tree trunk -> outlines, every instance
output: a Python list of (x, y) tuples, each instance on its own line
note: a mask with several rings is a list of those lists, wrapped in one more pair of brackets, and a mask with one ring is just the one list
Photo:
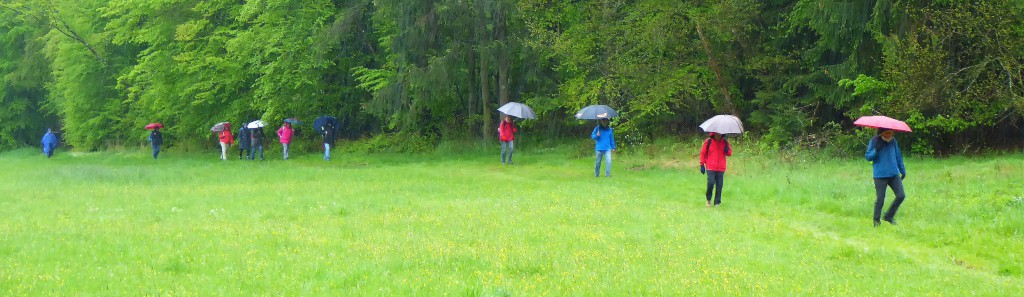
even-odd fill
[(508, 62), (509, 48), (506, 38), (506, 25), (505, 14), (500, 4), (496, 10), (495, 21), (496, 39), (501, 46), (497, 49), (498, 76), (499, 100), (499, 105), (503, 105), (509, 102), (509, 60)]
[(726, 82), (720, 66), (714, 56), (710, 43), (705, 35), (701, 25), (697, 22), (696, 29), (701, 40), (702, 45), (708, 57), (710, 67), (715, 74), (717, 83), (720, 90), (724, 97), (724, 107), (725, 111), (730, 113), (733, 115), (738, 115), (733, 103), (728, 87), (728, 83)]
[[(477, 112), (476, 105), (478, 101), (477, 90), (475, 86), (476, 74), (476, 55), (473, 49), (473, 43), (468, 43), (466, 49), (468, 57), (467, 71), (468, 75), (467, 79), (468, 89), (468, 101), (466, 105), (467, 111), (467, 116), (472, 116)], [(472, 127), (474, 123), (470, 123), (470, 127)]]
[(489, 42), (487, 36), (486, 15), (483, 0), (477, 0), (478, 21), (477, 32), (479, 56), (479, 70), (480, 86), (482, 105), (482, 133), (485, 140), (490, 141), (493, 137), (492, 124), (490, 106), (490, 101), (488, 61), (488, 50)]

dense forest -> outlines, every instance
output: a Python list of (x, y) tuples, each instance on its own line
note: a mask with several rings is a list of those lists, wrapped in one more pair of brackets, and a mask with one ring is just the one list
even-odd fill
[(744, 119), (748, 132), (761, 143), (783, 149), (859, 132), (851, 123), (858, 116), (880, 114), (904, 120), (916, 131), (908, 136), (914, 153), (932, 154), (1021, 145), (1024, 133), (1024, 0), (959, 1), (853, 0), (577, 1), (519, 0), (1, 0), (0, 11), (0, 150), (36, 144), (46, 128), (55, 128), (65, 144), (81, 151), (144, 144), (146, 123), (163, 122), (174, 147), (214, 145), (208, 128), (220, 120), (235, 123), (258, 119), (276, 123), (289, 116), (310, 121), (321, 114), (339, 117), (345, 138), (384, 137), (438, 141), (449, 139), (495, 139), (499, 105), (512, 101), (525, 103), (537, 111), (538, 119), (520, 123), (538, 137), (557, 138), (577, 134), (587, 123), (572, 118), (577, 109), (592, 104), (608, 104), (622, 114), (612, 122), (619, 134), (639, 140), (695, 134), (700, 121), (716, 114), (732, 114)]

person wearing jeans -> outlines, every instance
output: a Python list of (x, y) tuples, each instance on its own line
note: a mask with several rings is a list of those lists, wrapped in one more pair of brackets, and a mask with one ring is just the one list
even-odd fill
[(262, 127), (255, 128), (251, 128), (249, 133), (251, 141), (250, 146), (250, 151), (249, 160), (255, 160), (256, 153), (258, 150), (259, 154), (260, 160), (264, 160), (264, 153), (262, 144), (264, 136), (264, 131)]
[(610, 122), (608, 118), (599, 118), (599, 124), (593, 131), (591, 137), (595, 142), (596, 161), (595, 164), (595, 177), (599, 177), (602, 158), (605, 160), (605, 169), (606, 177), (610, 177), (611, 166), (612, 162), (612, 155), (616, 149), (616, 145), (614, 139), (613, 131), (610, 127)]
[(327, 124), (323, 129), (324, 156), (324, 160), (330, 161), (330, 150), (335, 141), (335, 133), (333, 125)]
[(293, 131), (290, 123), (285, 122), (283, 126), (277, 130), (277, 134), (282, 145), (283, 149), (283, 159), (288, 161), (289, 155), (289, 146), (293, 135)]
[[(503, 120), (499, 125), (498, 129), (501, 148), (501, 163), (511, 165), (512, 163), (512, 158), (514, 150), (514, 135), (517, 131), (517, 130), (510, 116), (506, 115)], [(507, 161), (505, 160), (507, 155)]]
[[(877, 135), (870, 140), (865, 155), (865, 159), (872, 162), (873, 175), (876, 192), (876, 198), (873, 215), (873, 225), (877, 227), (881, 224), (881, 220), (897, 225), (894, 218), (905, 197), (903, 181), (907, 173), (901, 152), (894, 137), (894, 132), (889, 129), (880, 128)], [(895, 199), (883, 217), (882, 213), (887, 187), (892, 189), (895, 195)]]
[(152, 155), (154, 159), (157, 159), (160, 151), (160, 147), (162, 146), (162, 134), (159, 127), (154, 128), (149, 137), (152, 147), (152, 151), (153, 151)]
[(702, 145), (700, 153), (700, 171), (707, 174), (706, 201), (706, 207), (712, 207), (712, 192), (714, 192), (714, 206), (721, 204), (722, 193), (727, 162), (727, 157), (732, 155), (732, 151), (731, 146), (722, 134), (711, 132)]

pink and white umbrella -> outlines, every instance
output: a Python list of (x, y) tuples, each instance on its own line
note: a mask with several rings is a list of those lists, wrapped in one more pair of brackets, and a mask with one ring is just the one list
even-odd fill
[(878, 128), (890, 129), (895, 131), (904, 132), (912, 132), (911, 128), (904, 122), (884, 116), (863, 116), (856, 120), (853, 124), (861, 127)]

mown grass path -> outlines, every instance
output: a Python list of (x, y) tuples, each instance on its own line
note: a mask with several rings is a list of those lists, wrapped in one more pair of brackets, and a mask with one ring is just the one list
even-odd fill
[(711, 210), (703, 206), (704, 177), (691, 168), (689, 156), (616, 156), (612, 178), (593, 178), (593, 160), (555, 151), (536, 154), (517, 152), (517, 166), (501, 166), (496, 155), (336, 155), (331, 163), (309, 154), (290, 161), (218, 161), (216, 155), (163, 154), (160, 160), (149, 159), (145, 153), (59, 154), (50, 161), (30, 150), (0, 153), (0, 296), (55, 295), (295, 295), (618, 296), (664, 295), (953, 296), (1024, 296), (1024, 156), (940, 159), (908, 159), (907, 199), (897, 219), (900, 226), (870, 226), (873, 193), (869, 164), (863, 161), (781, 162), (770, 158), (737, 156), (730, 159), (723, 206)]

